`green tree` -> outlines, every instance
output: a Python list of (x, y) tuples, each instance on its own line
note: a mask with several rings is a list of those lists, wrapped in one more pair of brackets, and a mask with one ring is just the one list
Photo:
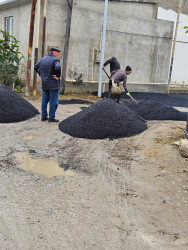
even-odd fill
[(19, 66), (20, 61), (23, 56), (20, 52), (19, 49), (19, 41), (13, 36), (9, 35), (9, 33), (2, 30), (0, 30), (1, 35), (2, 33), (3, 39), (0, 39), (0, 83), (4, 84), (10, 87), (15, 81), (17, 77)]
[(188, 26), (184, 26), (184, 29), (186, 29), (186, 32), (184, 33), (188, 33)]

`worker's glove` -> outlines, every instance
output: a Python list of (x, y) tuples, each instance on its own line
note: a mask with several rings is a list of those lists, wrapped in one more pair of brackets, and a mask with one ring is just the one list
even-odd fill
[(130, 96), (130, 93), (128, 92), (125, 94), (128, 96)]

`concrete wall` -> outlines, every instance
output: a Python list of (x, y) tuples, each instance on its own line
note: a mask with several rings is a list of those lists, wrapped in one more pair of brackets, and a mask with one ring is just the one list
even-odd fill
[[(140, 2), (132, 0), (132, 1), (126, 1), (110, 0), (112, 1), (108, 1), (108, 12), (116, 14), (122, 13), (123, 14), (128, 14), (134, 16), (138, 16), (146, 18), (157, 18), (157, 9), (158, 5), (156, 3), (152, 3), (151, 5), (151, 1), (148, 5), (148, 1), (144, 2)], [(84, 8), (97, 11), (98, 10), (100, 11), (104, 9), (104, 0), (74, 0), (74, 6), (81, 6)]]
[[(180, 17), (178, 29), (176, 46), (175, 47), (174, 61), (172, 71), (172, 75), (171, 82), (174, 83), (184, 83), (188, 84), (188, 36), (185, 32), (184, 26), (188, 26), (188, 15), (182, 14), (181, 13)], [(170, 10), (166, 10), (162, 8), (159, 8), (158, 14), (158, 18), (160, 19), (174, 21), (174, 33), (175, 35), (175, 30), (177, 18), (177, 13), (174, 11)]]
[[(162, 93), (167, 93), (168, 84), (162, 84), (158, 83), (154, 84), (146, 83), (138, 83), (128, 82), (127, 86), (129, 91), (132, 92), (143, 92)], [(69, 92), (75, 93), (79, 92), (83, 93), (92, 92), (97, 92), (98, 90), (98, 82), (85, 82), (77, 84), (78, 83), (74, 82), (70, 81), (72, 82), (67, 82), (66, 87), (66, 91)], [(106, 92), (108, 92), (108, 84), (107, 82), (103, 84), (103, 93)], [(182, 93), (187, 93), (184, 89), (184, 92), (182, 90)]]
[[(133, 4), (129, 2), (135, 2), (134, 8), (135, 10), (135, 6), (143, 5), (143, 3), (145, 4), (144, 6), (144, 10), (145, 9), (143, 14), (144, 14), (146, 10), (146, 8), (150, 8), (149, 6), (150, 4), (148, 3), (156, 3), (161, 7), (168, 10), (169, 9), (173, 10), (177, 12), (179, 4), (179, 0), (131, 0), (133, 1), (127, 0), (109, 0), (109, 2), (114, 3), (115, 6), (116, 4), (116, 3), (121, 1), (123, 7), (124, 2), (128, 2), (126, 4), (130, 3), (131, 6)], [(188, 14), (188, 0), (182, 0), (182, 8), (181, 12), (184, 14)], [(129, 10), (131, 15), (133, 14), (134, 16), (134, 9), (133, 11), (131, 7)], [(143, 17), (150, 17), (146, 15), (145, 16), (143, 15)], [(99, 1), (103, 1), (104, 3), (104, 0), (97, 0)], [(93, 1), (91, 0), (85, 0), (88, 1)], [(149, 14), (150, 15), (151, 15), (151, 11)], [(136, 12), (137, 14), (137, 11)]]
[[(179, 0), (150, 0), (151, 2), (155, 2), (159, 4), (159, 7), (161, 7), (168, 10), (169, 9), (173, 10), (177, 12), (179, 5)], [(182, 7), (181, 12), (185, 14), (188, 14), (188, 0), (182, 0)]]
[(28, 34), (30, 18), (31, 8), (31, 3), (27, 3), (23, 5), (14, 6), (9, 8), (2, 9), (2, 11), (0, 7), (0, 29), (4, 30), (5, 28), (5, 17), (13, 16), (14, 21), (13, 26), (13, 34), (16, 38), (16, 39), (20, 41), (19, 45), (20, 47), (20, 51), (23, 55), (24, 56), (21, 62), (20, 73), (20, 78), (21, 76), (24, 80), (25, 79), (27, 60), (28, 42), (29, 34)]
[[(125, 14), (110, 12), (111, 4), (110, 0), (109, 5), (107, 23), (106, 41), (105, 48), (105, 60), (113, 56), (117, 57), (123, 69), (129, 64), (133, 68), (133, 72), (129, 78), (129, 81), (138, 82), (167, 82), (168, 77), (169, 63), (171, 47), (171, 41), (173, 29), (173, 22), (169, 22), (148, 18), (139, 17), (137, 12), (137, 16), (132, 16)], [(103, 4), (103, 8), (96, 10), (83, 7), (82, 2), (76, 0), (73, 10), (69, 51), (67, 73), (67, 79), (69, 80), (76, 79), (81, 73), (83, 81), (91, 80), (98, 81), (99, 73), (99, 63), (93, 62), (94, 47), (100, 50), (101, 38), (101, 33), (103, 21), (104, 1)], [(104, 74), (104, 81), (107, 81), (107, 77)], [(125, 5), (125, 10), (127, 3), (120, 3)]]
[[(27, 65), (28, 51), (28, 45), (30, 24), (31, 6), (31, 1), (25, 1), (30, 3), (25, 3), (21, 0), (16, 1), (11, 1), (4, 5), (0, 5), (0, 29), (5, 30), (5, 17), (13, 16), (14, 20), (13, 34), (16, 38), (16, 39), (20, 41), (19, 45), (20, 47), (20, 51), (23, 55), (23, 58), (21, 62), (19, 75), (22, 80), (26, 80)], [(66, 26), (67, 8), (67, 0), (53, 0), (53, 2), (48, 1), (47, 6), (46, 31), (45, 55), (47, 55), (49, 46), (55, 46), (59, 47), (63, 54), (64, 42)], [(42, 53), (42, 37), (43, 15), (43, 1), (41, 1), (40, 22), (40, 27), (39, 58), (40, 60)], [(34, 61), (35, 35), (34, 33), (33, 42), (32, 60), (31, 77), (31, 87), (32, 85), (33, 73)], [(40, 88), (41, 82), (40, 77), (38, 77), (38, 84)], [(60, 61), (62, 62), (63, 59), (61, 55)], [(36, 15), (38, 10), (36, 8)]]
[[(171, 40), (173, 29), (173, 23), (168, 21), (156, 20), (156, 4), (145, 2), (146, 3), (115, 1), (109, 1), (108, 8), (106, 39), (105, 60), (113, 56), (117, 57), (123, 69), (128, 64), (132, 66), (133, 72), (129, 78), (129, 82), (167, 82), (169, 65), (171, 46)], [(77, 79), (82, 73), (82, 80), (89, 82), (93, 80), (98, 82), (99, 72), (99, 64), (101, 44), (101, 34), (103, 22), (104, 8), (104, 0), (74, 0), (73, 8), (67, 70), (67, 80)], [(67, 11), (67, 0), (56, 0), (48, 2), (47, 8), (47, 18), (45, 55), (49, 46), (58, 46), (62, 51), (61, 55), (63, 54), (66, 25)], [(1, 19), (0, 26), (3, 30), (4, 17), (13, 15), (15, 24), (14, 30), (16, 38), (21, 41), (20, 48), (24, 56), (22, 65), (25, 70), (22, 75), (23, 79), (25, 77), (27, 61), (29, 31), (31, 3), (22, 4), (22, 5), (9, 7), (5, 9), (0, 8)], [(42, 28), (42, 14), (43, 8), (41, 8), (41, 19), (40, 28)], [(41, 42), (39, 45), (39, 59), (41, 55)], [(42, 84), (40, 78), (38, 78), (38, 85)], [(104, 74), (104, 81), (108, 80)], [(35, 36), (34, 40), (33, 49), (35, 46)], [(32, 68), (31, 78), (33, 74), (33, 66)], [(40, 37), (40, 42), (42, 37), (42, 31)], [(31, 65), (34, 66), (34, 60)], [(22, 0), (14, 2), (22, 2)], [(61, 64), (63, 58), (61, 57)]]
[[(62, 51), (61, 55), (62, 55), (64, 47), (65, 33), (66, 29), (67, 9), (67, 0), (55, 0), (51, 1), (47, 1), (47, 7), (46, 36), (46, 51), (47, 53), (48, 46), (57, 46)], [(62, 58), (61, 56), (61, 60), (62, 62)]]

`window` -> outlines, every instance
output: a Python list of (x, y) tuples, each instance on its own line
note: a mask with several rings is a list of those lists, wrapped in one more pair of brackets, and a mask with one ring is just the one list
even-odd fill
[(6, 17), (5, 20), (5, 30), (7, 33), (8, 31), (10, 35), (13, 35), (13, 17)]
[(5, 17), (5, 31), (9, 33), (9, 35), (13, 35), (13, 17)]

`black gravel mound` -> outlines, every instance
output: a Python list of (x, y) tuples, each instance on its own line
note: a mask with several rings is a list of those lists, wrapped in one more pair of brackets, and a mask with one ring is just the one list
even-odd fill
[(23, 98), (21, 97), (17, 94), (4, 85), (0, 84), (0, 123), (12, 123), (17, 122), (24, 121), (33, 117), (37, 114), (39, 114), (39, 112), (36, 108)]
[[(188, 94), (170, 94), (154, 93), (133, 92), (132, 93), (131, 91), (131, 95), (137, 100), (142, 100), (149, 101), (149, 100), (158, 102), (164, 105), (166, 105), (175, 107), (184, 107), (188, 108)], [(126, 96), (125, 92), (123, 92), (121, 96), (121, 100), (123, 100), (130, 99), (130, 98)]]
[(74, 99), (70, 99), (72, 100), (61, 100), (60, 99), (59, 104), (65, 104), (63, 105), (70, 104), (91, 104), (93, 103), (85, 100)]
[(186, 121), (187, 119), (187, 114), (183, 112), (181, 112), (170, 106), (167, 106), (152, 100), (148, 100), (146, 101), (138, 101), (138, 104), (131, 102), (132, 103), (128, 102), (123, 103), (123, 104), (142, 117), (147, 120), (167, 120)]
[(105, 99), (107, 100), (102, 100), (95, 103), (89, 107), (70, 117), (62, 121), (59, 125), (59, 129), (63, 132), (75, 137), (93, 139), (116, 138), (124, 137), (128, 137), (142, 132), (147, 129), (146, 121), (128, 108), (124, 105), (118, 103), (110, 99)]
[[(188, 94), (171, 94), (155, 93), (147, 92), (149, 93), (141, 92), (131, 92), (131, 95), (137, 100), (152, 100), (160, 103), (166, 105), (175, 107), (184, 107), (188, 108)], [(131, 99), (124, 93), (126, 92), (122, 92), (120, 99), (122, 101), (128, 101)], [(103, 93), (102, 94), (102, 98), (103, 98), (107, 96), (107, 92)], [(98, 94), (98, 92), (93, 92), (93, 95), (97, 96)]]

